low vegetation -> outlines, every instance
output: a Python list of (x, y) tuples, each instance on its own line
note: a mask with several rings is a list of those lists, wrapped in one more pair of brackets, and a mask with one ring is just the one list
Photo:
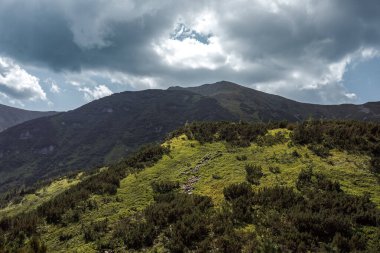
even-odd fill
[[(143, 148), (125, 160), (109, 167), (98, 170), (91, 175), (74, 179), (64, 191), (48, 195), (19, 212), (11, 208), (6, 212), (0, 209), (0, 252), (102, 252), (149, 251), (168, 252), (327, 252), (376, 251), (380, 246), (380, 198), (378, 142), (380, 134), (377, 124), (357, 122), (329, 122), (309, 121), (298, 125), (230, 123), (225, 122), (188, 124), (171, 134), (163, 145), (151, 145)], [(19, 206), (30, 202), (20, 201)], [(348, 136), (343, 142), (341, 136)]]

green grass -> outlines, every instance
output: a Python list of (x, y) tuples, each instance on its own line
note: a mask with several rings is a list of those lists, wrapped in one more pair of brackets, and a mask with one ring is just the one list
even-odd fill
[[(375, 177), (368, 170), (370, 157), (364, 155), (352, 154), (336, 150), (331, 150), (331, 156), (325, 159), (316, 156), (305, 146), (292, 146), (289, 141), (277, 145), (261, 147), (254, 144), (245, 148), (236, 148), (222, 142), (200, 144), (196, 141), (190, 141), (184, 135), (166, 142), (164, 145), (170, 145), (171, 151), (153, 166), (138, 173), (129, 175), (121, 181), (121, 185), (115, 196), (91, 196), (98, 204), (98, 209), (85, 212), (78, 224), (71, 224), (67, 227), (59, 226), (45, 226), (41, 228), (43, 239), (47, 244), (50, 252), (97, 252), (95, 243), (85, 243), (81, 229), (82, 225), (108, 218), (109, 222), (109, 231), (105, 237), (105, 241), (112, 236), (113, 227), (119, 219), (129, 216), (143, 209), (153, 201), (153, 192), (150, 184), (155, 180), (162, 181), (177, 181), (182, 185), (186, 183), (189, 178), (196, 176), (200, 180), (193, 184), (193, 193), (210, 196), (216, 205), (221, 205), (223, 201), (223, 188), (230, 184), (245, 181), (246, 174), (245, 169), (245, 164), (253, 164), (261, 166), (264, 174), (260, 181), (260, 186), (253, 186), (256, 190), (262, 187), (269, 187), (277, 185), (283, 185), (294, 187), (299, 173), (303, 169), (311, 167), (317, 172), (321, 172), (333, 180), (339, 181), (343, 190), (350, 194), (359, 195), (369, 193), (372, 200), (380, 206), (380, 186)], [(46, 189), (45, 198), (57, 192), (57, 188), (65, 189), (71, 185), (65, 180), (54, 183)], [(22, 210), (27, 210), (44, 199), (33, 201), (37, 196), (28, 196), (21, 206)], [(73, 238), (65, 242), (58, 241), (59, 235), (70, 234)], [(269, 171), (269, 166), (276, 166), (280, 168), (280, 174), (275, 174)], [(202, 163), (197, 171), (193, 169), (206, 157), (211, 157), (211, 159)], [(235, 156), (247, 156), (247, 160), (239, 161)], [(297, 151), (301, 157), (295, 157), (292, 151)], [(280, 130), (274, 130), (268, 134), (274, 134)], [(289, 136), (289, 131), (285, 131), (285, 135)], [(14, 211), (16, 207), (7, 207), (10, 208)], [(0, 211), (4, 213), (6, 209)]]
[(14, 215), (37, 208), (41, 204), (59, 194), (74, 185), (80, 182), (83, 173), (79, 173), (75, 178), (71, 178), (69, 179), (65, 177), (61, 179), (59, 179), (40, 189), (34, 193), (25, 195), (19, 203), (11, 203), (6, 207), (0, 210), (0, 218), (6, 216), (10, 216)]

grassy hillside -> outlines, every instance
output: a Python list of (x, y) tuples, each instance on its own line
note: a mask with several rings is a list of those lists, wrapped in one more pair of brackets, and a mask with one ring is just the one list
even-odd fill
[(3, 193), (14, 192), (18, 190), (20, 185), (27, 187), (35, 187), (36, 182), (42, 180), (48, 181), (75, 172), (92, 169), (97, 166), (109, 165), (135, 151), (142, 145), (154, 142), (161, 142), (168, 133), (183, 125), (187, 122), (200, 121), (231, 121), (266, 122), (276, 120), (287, 120), (291, 122), (297, 122), (305, 120), (311, 117), (318, 119), (351, 119), (380, 121), (380, 103), (369, 103), (362, 105), (315, 105), (301, 103), (227, 82), (219, 82), (191, 88), (174, 88), (167, 90), (149, 90), (117, 93), (91, 102), (77, 109), (52, 116), (31, 120), (10, 128), (0, 133), (0, 200)]
[[(256, 136), (248, 146), (244, 141), (237, 146), (236, 140), (242, 141), (243, 130), (238, 137), (229, 139), (220, 128), (216, 130), (216, 140), (203, 141), (202, 136), (207, 136), (201, 128), (195, 131), (180, 130), (161, 145), (171, 151), (165, 152), (156, 159), (154, 155), (149, 155), (156, 162), (150, 163), (138, 157), (115, 167), (136, 167), (141, 169), (128, 171), (125, 175), (120, 177), (119, 187), (111, 194), (90, 194), (87, 199), (77, 202), (74, 208), (67, 208), (59, 223), (39, 222), (38, 229), (39, 238), (46, 246), (49, 252), (97, 252), (112, 249), (116, 252), (122, 252), (133, 249), (150, 252), (182, 251), (173, 247), (173, 242), (185, 249), (197, 252), (207, 251), (228, 252), (239, 250), (245, 252), (255, 251), (297, 249), (302, 252), (308, 249), (316, 250), (307, 235), (301, 233), (298, 226), (297, 233), (291, 232), (293, 228), (280, 219), (301, 220), (297, 217), (289, 217), (280, 209), (264, 207), (273, 200), (268, 199), (261, 203), (258, 197), (273, 189), (283, 189), (290, 192), (279, 200), (292, 196), (304, 197), (304, 201), (328, 201), (322, 197), (332, 194), (337, 198), (348, 199), (358, 204), (355, 208), (365, 205), (365, 214), (359, 217), (366, 217), (371, 221), (365, 222), (355, 221), (351, 228), (353, 235), (342, 235), (333, 229), (333, 233), (317, 239), (328, 249), (345, 251), (346, 244), (353, 249), (364, 242), (366, 250), (375, 249), (380, 230), (379, 218), (380, 194), (380, 186), (377, 175), (371, 168), (371, 154), (367, 152), (350, 152), (340, 148), (329, 149), (327, 156), (309, 146), (295, 144), (294, 133), (287, 129), (274, 129), (260, 133), (255, 127), (247, 136)], [(65, 179), (54, 183), (33, 195), (29, 195), (19, 204), (10, 206), (0, 212), (0, 218), (6, 215), (14, 215), (23, 211), (34, 209), (43, 202), (54, 198), (57, 192), (78, 183), (78, 178), (69, 182)], [(149, 213), (160, 210), (173, 203), (164, 199), (169, 195), (180, 203), (182, 209), (191, 202), (191, 215), (186, 217), (186, 208), (176, 214), (186, 226), (182, 227), (175, 222), (168, 227), (160, 223), (155, 224), (156, 233), (151, 231), (145, 223), (151, 219)], [(244, 182), (248, 184), (256, 201), (248, 219), (242, 219), (238, 214), (235, 200), (228, 197), (226, 188), (233, 186), (242, 187)], [(198, 198), (209, 197), (213, 207), (208, 207), (195, 217), (191, 216), (198, 211)], [(184, 240), (180, 239), (180, 231), (188, 227), (197, 231), (194, 236)], [(283, 236), (300, 233), (299, 237), (286, 240), (300, 242), (296, 245), (287, 244)], [(218, 235), (218, 224), (228, 227), (231, 221), (232, 230)], [(343, 217), (357, 217), (356, 213), (347, 209)], [(268, 221), (274, 217), (281, 220), (275, 222), (282, 232), (276, 232), (275, 223)], [(327, 190), (320, 186), (313, 186), (321, 182), (335, 189)], [(204, 219), (205, 227), (191, 227)], [(313, 181), (301, 180), (308, 172)], [(154, 217), (165, 217), (166, 213), (159, 211)], [(219, 215), (231, 215), (227, 222)], [(186, 224), (186, 219), (191, 217), (196, 220)], [(217, 248), (224, 244), (234, 248)], [(178, 206), (173, 206), (168, 210), (177, 210)], [(330, 209), (327, 205), (325, 210), (339, 210), (339, 208)], [(248, 207), (248, 202), (244, 202), (243, 209)], [(185, 234), (190, 236), (193, 231), (189, 230)], [(322, 200), (312, 200), (319, 195)], [(327, 180), (321, 179), (320, 175), (325, 175)], [(354, 235), (360, 235), (357, 239), (352, 239)], [(173, 237), (173, 231), (179, 234)], [(144, 166), (137, 165), (144, 161)], [(154, 238), (149, 239), (154, 233)]]
[(0, 210), (0, 217), (9, 216), (13, 216), (34, 209), (38, 206), (50, 199), (53, 198), (71, 187), (77, 184), (81, 179), (84, 174), (80, 173), (77, 176), (70, 178), (65, 177), (61, 179), (54, 181), (48, 185), (39, 189), (33, 193), (25, 194), (20, 201), (15, 202), (11, 202), (5, 207)]
[(189, 121), (238, 120), (235, 116), (219, 105), (217, 101), (188, 91), (175, 91), (147, 90), (143, 91), (118, 93), (92, 102), (74, 110), (49, 117), (32, 120), (19, 125), (0, 133), (0, 193), (21, 185), (32, 186), (39, 180), (43, 179), (47, 180), (81, 170), (87, 170), (117, 161), (134, 151), (141, 145), (162, 140), (168, 132), (172, 131)]

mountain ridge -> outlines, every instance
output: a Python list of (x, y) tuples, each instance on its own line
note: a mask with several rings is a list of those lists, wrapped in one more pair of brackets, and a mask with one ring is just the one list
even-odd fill
[(58, 113), (59, 112), (51, 111), (36, 111), (26, 110), (9, 106), (0, 104), (0, 132), (5, 130), (6, 129), (26, 121), (41, 117), (47, 116), (51, 116)]
[(177, 85), (168, 87), (167, 90), (174, 90), (178, 89), (191, 90), (193, 91), (208, 87), (217, 88), (217, 87), (228, 88), (235, 88), (243, 89), (249, 91), (253, 91), (259, 94), (263, 94), (272, 96), (273, 97), (277, 97), (282, 99), (307, 105), (328, 106), (350, 105), (363, 105), (376, 103), (380, 103), (380, 101), (370, 101), (363, 103), (345, 103), (327, 104), (304, 102), (292, 99), (279, 95), (266, 92), (262, 91), (242, 85), (230, 81), (224, 80), (213, 83), (208, 83), (196, 86), (181, 86)]
[(162, 140), (167, 133), (189, 122), (198, 121), (276, 121), (287, 120), (292, 122), (306, 120), (311, 117), (319, 119), (335, 119), (380, 120), (380, 103), (370, 104), (370, 108), (361, 106), (351, 105), (322, 106), (318, 105), (307, 105), (277, 96), (254, 90), (231, 83), (222, 82), (193, 88), (170, 88), (166, 90), (155, 89), (140, 91), (129, 91), (118, 93), (91, 102), (74, 110), (28, 121), (10, 128), (0, 134), (0, 192), (22, 185), (30, 186), (38, 180), (46, 180), (63, 175), (69, 172), (88, 169), (117, 161), (141, 145)]
[(32, 120), (8, 129), (0, 134), (0, 191), (7, 189), (9, 186), (30, 185), (38, 179), (46, 179), (58, 176), (65, 172), (86, 169), (116, 161), (141, 145), (161, 140), (169, 132), (189, 121), (237, 120), (237, 118), (219, 105), (216, 100), (187, 91), (178, 91), (146, 90), (148, 91), (128, 92), (118, 93), (89, 103), (77, 109), (49, 117)]
[(199, 86), (182, 88), (177, 86), (168, 89), (181, 89), (188, 90), (206, 96), (212, 97), (219, 101), (221, 105), (227, 109), (236, 113), (244, 120), (251, 121), (260, 121), (279, 120), (300, 121), (305, 120), (311, 117), (331, 119), (379, 120), (380, 120), (380, 102), (370, 102), (358, 105), (349, 104), (325, 105), (299, 102), (277, 95), (270, 94), (233, 83), (225, 81), (221, 81), (213, 84), (206, 84)]

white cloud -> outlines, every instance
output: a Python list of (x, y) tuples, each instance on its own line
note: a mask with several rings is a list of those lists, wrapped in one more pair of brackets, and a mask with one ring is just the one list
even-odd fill
[(148, 89), (152, 89), (163, 88), (160, 86), (164, 83), (160, 78), (151, 77), (147, 75), (134, 75), (126, 73), (120, 71), (102, 70), (96, 71), (88, 70), (84, 70), (80, 73), (66, 73), (65, 76), (66, 83), (79, 88), (84, 87), (92, 87), (96, 86), (104, 80), (114, 85), (117, 85), (123, 89), (127, 88), (131, 88), (134, 90)]
[(56, 94), (60, 93), (61, 90), (60, 89), (58, 85), (54, 83), (52, 83), (51, 86), (50, 90), (52, 93), (56, 93)]
[(2, 93), (8, 97), (12, 100), (32, 100), (32, 101), (40, 99), (41, 100), (47, 100), (46, 94), (43, 90), (39, 83), (39, 79), (32, 75), (22, 68), (9, 58), (0, 57), (0, 93)]
[(106, 71), (104, 72), (99, 72), (97, 73), (99, 77), (108, 78), (111, 82), (111, 83), (120, 85), (125, 87), (128, 86), (138, 90), (143, 89), (153, 89), (160, 88), (160, 84), (163, 82), (158, 78), (157, 78), (146, 76), (139, 76), (131, 75), (126, 73), (114, 71)]
[(61, 92), (61, 88), (58, 85), (53, 79), (49, 78), (44, 81), (46, 84), (50, 85), (50, 92), (52, 93), (59, 94)]
[(214, 70), (224, 65), (226, 61), (226, 57), (217, 38), (212, 37), (208, 40), (211, 41), (207, 44), (202, 43), (197, 40), (193, 38), (187, 38), (182, 41), (168, 38), (160, 41), (159, 43), (153, 45), (156, 52), (163, 59), (165, 63), (172, 67), (177, 68), (188, 68), (197, 69), (202, 68), (207, 69)]
[(79, 88), (79, 91), (83, 92), (85, 100), (90, 101), (114, 94), (113, 93), (106, 85), (98, 85), (93, 88), (87, 87)]

